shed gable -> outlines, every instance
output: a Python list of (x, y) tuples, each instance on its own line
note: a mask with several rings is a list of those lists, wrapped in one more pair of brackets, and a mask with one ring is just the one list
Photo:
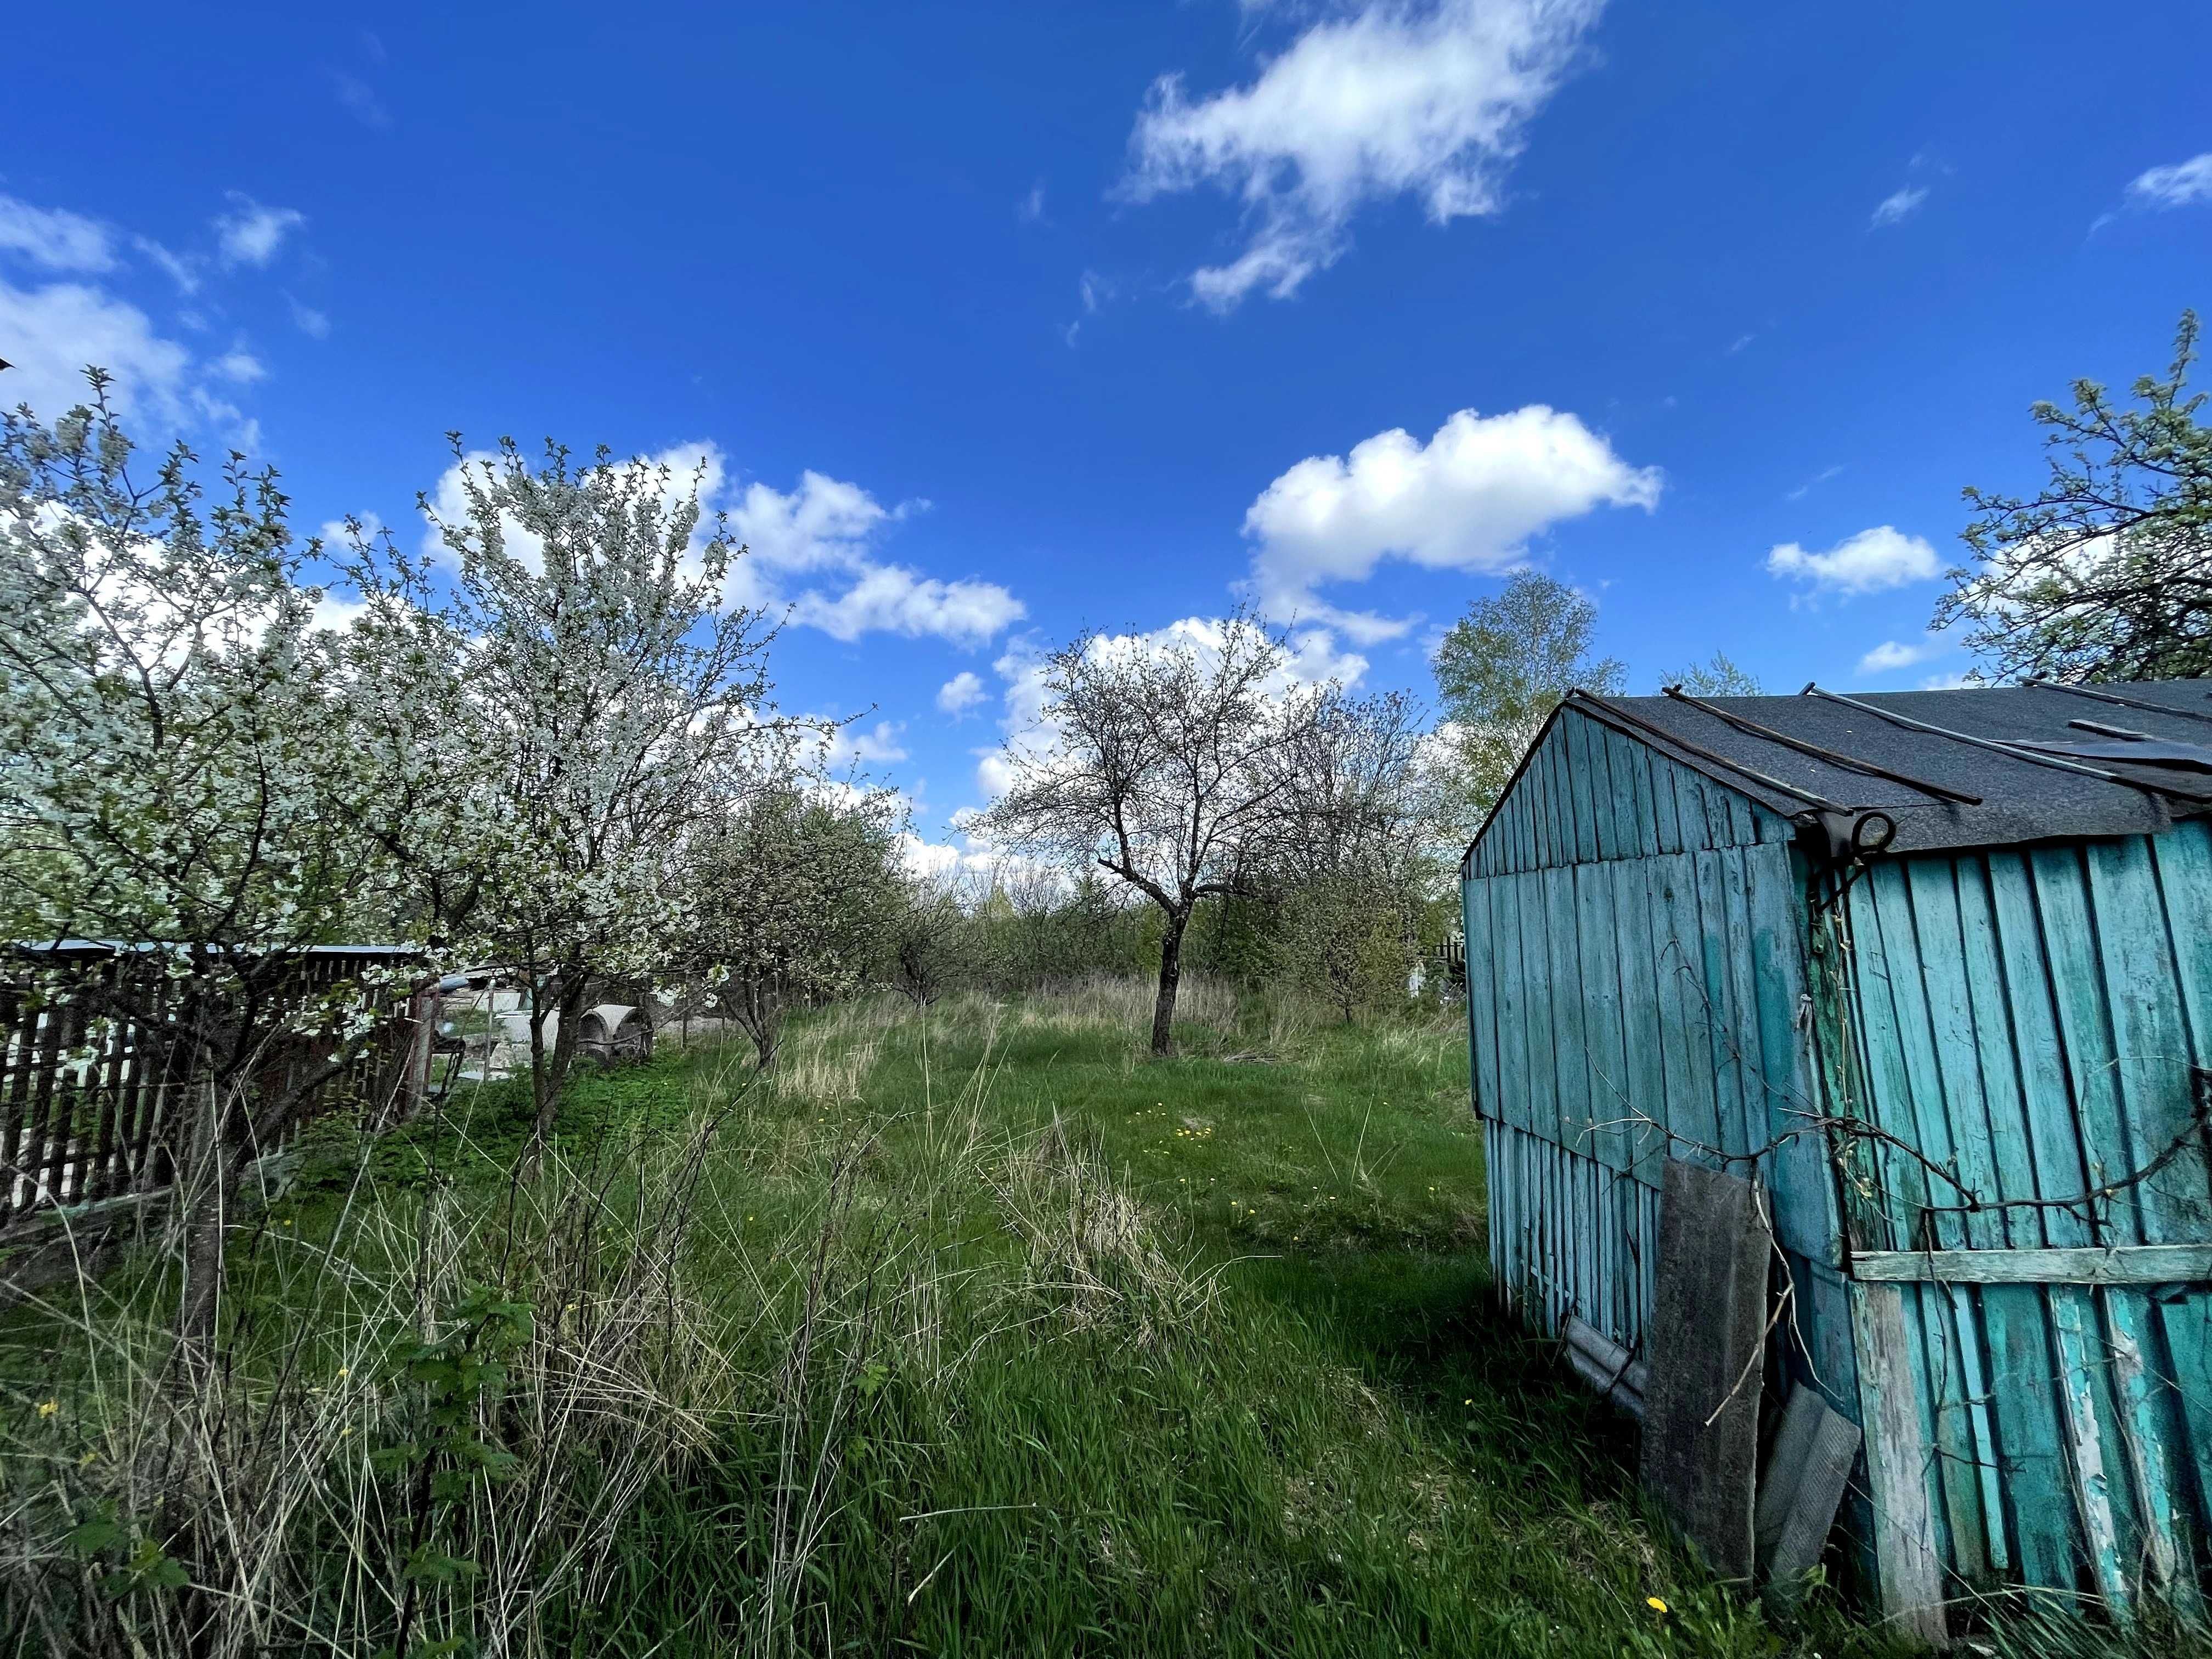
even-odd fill
[(1672, 759), (1572, 706), (1562, 706), (1553, 717), (1470, 848), (1467, 874), (1479, 878), (1597, 863), (1788, 842), (1795, 833), (1790, 822), (1765, 805)]

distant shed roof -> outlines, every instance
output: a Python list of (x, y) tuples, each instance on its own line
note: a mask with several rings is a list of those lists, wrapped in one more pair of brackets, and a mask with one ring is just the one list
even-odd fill
[[(1670, 696), (1607, 699), (1574, 691), (1567, 703), (1784, 815), (1796, 817), (1827, 807), (1881, 811), (1898, 825), (1892, 852), (2158, 833), (2179, 819), (2212, 811), (2212, 679), (2069, 688), (2050, 684), (1874, 694), (1848, 699), (1810, 687), (1800, 696), (1691, 699)], [(1905, 783), (1856, 769), (1854, 761), (1916, 781)], [(1826, 758), (1780, 738), (1826, 751)]]

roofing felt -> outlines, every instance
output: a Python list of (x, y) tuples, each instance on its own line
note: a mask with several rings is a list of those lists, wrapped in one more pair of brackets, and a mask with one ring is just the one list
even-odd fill
[[(2158, 833), (2179, 819), (2212, 811), (2212, 679), (2071, 688), (2039, 683), (2002, 687), (1868, 694), (1848, 701), (1813, 689), (1796, 696), (1599, 698), (1573, 692), (1571, 705), (1783, 814), (1796, 817), (1823, 805), (1882, 811), (1897, 823), (1893, 852)], [(1825, 759), (1734, 722), (1756, 725), (1839, 757)], [(1854, 769), (1848, 758), (1916, 781), (1910, 784)], [(2033, 752), (1983, 747), (1985, 743), (2038, 746)]]

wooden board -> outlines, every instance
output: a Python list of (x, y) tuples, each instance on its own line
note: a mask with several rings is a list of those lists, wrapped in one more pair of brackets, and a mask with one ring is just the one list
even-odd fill
[(2174, 1285), (2212, 1282), (2212, 1244), (1860, 1252), (1852, 1258), (1853, 1277), (1875, 1282), (1932, 1281), (1984, 1284)]
[(1875, 1553), (1882, 1610), (1892, 1627), (1908, 1638), (1942, 1646), (1947, 1640), (1940, 1564), (1926, 1465), (1932, 1453), (1923, 1423), (1902, 1292), (1895, 1285), (1862, 1285), (1853, 1297)]
[(1754, 1527), (1759, 1573), (1769, 1588), (1769, 1596), (1787, 1604), (1802, 1590), (1805, 1577), (1820, 1562), (1861, 1445), (1860, 1428), (1827, 1407), (1815, 1390), (1801, 1384), (1793, 1386), (1759, 1492)]
[(1756, 1565), (1753, 1514), (1761, 1375), (1771, 1241), (1748, 1181), (1670, 1158), (1662, 1180), (1656, 1305), (1645, 1334), (1650, 1369), (1639, 1477), (1662, 1510), (1720, 1577), (1748, 1583)]

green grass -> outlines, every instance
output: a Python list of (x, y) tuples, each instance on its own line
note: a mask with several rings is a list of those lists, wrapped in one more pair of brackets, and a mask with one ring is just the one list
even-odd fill
[[(1281, 1007), (1242, 1010), (1202, 987), (1173, 1060), (1139, 1052), (1140, 993), (1109, 985), (1053, 1000), (846, 1006), (803, 1022), (787, 1041), (775, 1085), (748, 1087), (738, 1049), (708, 1048), (578, 1082), (562, 1107), (558, 1154), (534, 1183), (509, 1178), (527, 1121), (520, 1091), (493, 1085), (364, 1149), (333, 1129), (240, 1254), (234, 1360), (240, 1424), (297, 1420), (278, 1465), (314, 1499), (282, 1508), (255, 1590), (322, 1637), (301, 1650), (368, 1653), (389, 1640), (407, 1565), (404, 1487), (381, 1464), (443, 1432), (517, 1457), (509, 1474), (457, 1474), (424, 1534), (457, 1568), (428, 1595), (410, 1639), (509, 1652), (1346, 1655), (1878, 1654), (1887, 1649), (1824, 1592), (1790, 1631), (1713, 1583), (1656, 1528), (1635, 1493), (1625, 1427), (1567, 1380), (1553, 1353), (1492, 1311), (1485, 1268), (1482, 1164), (1455, 1026), (1342, 1029)], [(18, 1501), (27, 1517), (115, 1501), (133, 1396), (69, 1365), (67, 1319), (16, 1315), (0, 1334), (17, 1461), (63, 1498)], [(498, 1382), (441, 1419), (437, 1382), (389, 1358), (425, 1332), (468, 1331), (453, 1310), (479, 1285), (532, 1310), (532, 1335), (497, 1354)], [(122, 1334), (158, 1318), (166, 1277), (151, 1260), (115, 1278), (89, 1323)], [(213, 1545), (169, 1540), (206, 1577)]]

